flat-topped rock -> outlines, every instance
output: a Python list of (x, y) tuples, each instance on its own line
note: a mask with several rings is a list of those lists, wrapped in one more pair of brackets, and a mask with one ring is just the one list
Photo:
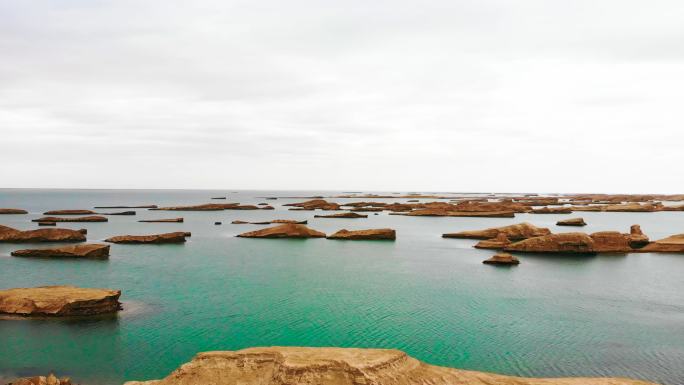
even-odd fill
[(234, 224), (248, 224), (259, 225), (280, 224), (306, 224), (309, 222), (306, 220), (300, 220), (302, 221), (294, 220), (280, 219), (276, 219), (274, 220), (267, 221), (251, 222), (247, 222), (238, 220), (231, 222)]
[(37, 242), (81, 242), (86, 240), (85, 236), (81, 231), (61, 228), (41, 229), (23, 231), (0, 225), (0, 242), (20, 243)]
[[(512, 218), (516, 215), (514, 211), (450, 211), (442, 209), (429, 209), (421, 209), (412, 211), (400, 215), (412, 216), (424, 216), (447, 217), (483, 217), (506, 218)], [(398, 213), (391, 213), (394, 215), (399, 215)]]
[(11, 381), (6, 385), (72, 385), (71, 379), (67, 377), (57, 378), (54, 374), (50, 374), (47, 376), (39, 376), (18, 378)]
[(116, 212), (102, 213), (98, 213), (96, 214), (103, 215), (122, 216), (129, 216), (136, 215), (136, 211), (124, 211), (120, 212)]
[(32, 220), (32, 222), (106, 222), (109, 220), (105, 217), (101, 216), (94, 215), (96, 216), (77, 217), (69, 218), (55, 217), (51, 216), (47, 217), (43, 217), (36, 219)]
[(509, 245), (504, 248), (505, 251), (511, 251), (531, 253), (539, 252), (544, 253), (579, 254), (590, 254), (595, 253), (594, 240), (588, 235), (584, 233), (561, 233), (559, 234), (551, 234), (543, 236), (526, 239)]
[(148, 223), (182, 223), (184, 222), (184, 218), (170, 218), (166, 219), (156, 219), (140, 220), (137, 222)]
[(80, 245), (67, 246), (58, 248), (38, 249), (28, 249), (18, 250), (11, 252), (11, 255), (17, 257), (33, 257), (56, 258), (84, 258), (103, 259), (109, 257), (110, 245), (98, 244), (78, 244)]
[(43, 213), (43, 215), (86, 215), (95, 214), (97, 213), (91, 210), (51, 210), (53, 211), (48, 211)]
[(572, 218), (570, 219), (562, 220), (557, 222), (556, 225), (559, 226), (579, 226), (579, 227), (587, 225), (583, 218)]
[(534, 209), (529, 212), (532, 214), (568, 214), (572, 213), (572, 208), (568, 207), (542, 207), (544, 208)]
[(516, 377), (430, 365), (411, 357), (399, 350), (379, 349), (295, 347), (264, 347), (243, 349), (238, 351), (216, 351), (197, 354), (190, 362), (183, 365), (161, 380), (138, 382), (128, 382), (123, 385), (243, 385), (247, 384), (272, 385), (478, 385), (656, 385), (645, 381), (616, 378), (568, 378), (540, 379)]
[(343, 229), (331, 235), (327, 236), (328, 239), (351, 240), (396, 240), (396, 230), (387, 228), (383, 228), (381, 229), (350, 230)]
[(482, 262), (483, 264), (504, 265), (517, 265), (521, 262), (517, 258), (507, 253), (499, 253)]
[(498, 250), (504, 248), (512, 243), (508, 238), (505, 233), (501, 232), (495, 238), (483, 240), (479, 241), (474, 247), (480, 249), (494, 249)]
[(368, 216), (369, 215), (354, 213), (356, 212), (345, 212), (341, 213), (326, 215), (314, 215), (314, 218), (367, 218)]
[(125, 235), (112, 237), (105, 240), (106, 242), (122, 244), (159, 244), (182, 243), (186, 241), (185, 237), (189, 237), (189, 233), (185, 232), (170, 232), (172, 233), (167, 233), (148, 235)]
[(677, 234), (663, 239), (652, 242), (641, 248), (637, 250), (640, 252), (651, 252), (674, 253), (684, 253), (684, 234)]
[(314, 230), (304, 225), (296, 224), (285, 224), (268, 228), (244, 233), (236, 236), (238, 237), (251, 238), (323, 238), (327, 235), (319, 231)]
[(177, 206), (161, 207), (151, 208), (150, 210), (173, 211), (220, 211), (240, 205), (237, 203), (229, 203), (225, 204), (213, 203), (209, 203), (207, 204), (194, 205), (184, 206)]
[(484, 239), (490, 239), (495, 238), (502, 233), (510, 240), (519, 240), (546, 235), (550, 234), (552, 232), (547, 228), (537, 227), (530, 223), (524, 222), (522, 223), (500, 227), (489, 228), (482, 230), (477, 230), (443, 234), (442, 236), (446, 238)]
[(159, 207), (156, 205), (149, 205), (129, 206), (124, 205), (120, 206), (96, 206), (93, 208), (100, 209), (116, 209), (135, 208), (146, 208), (150, 209)]
[(5, 214), (26, 214), (29, 212), (27, 211), (22, 209), (8, 208), (0, 208), (0, 215)]
[(72, 286), (45, 286), (41, 287), (0, 290), (0, 314), (28, 317), (49, 317), (86, 316), (114, 313), (121, 309), (119, 299), (121, 291), (117, 290), (90, 288), (80, 288)]

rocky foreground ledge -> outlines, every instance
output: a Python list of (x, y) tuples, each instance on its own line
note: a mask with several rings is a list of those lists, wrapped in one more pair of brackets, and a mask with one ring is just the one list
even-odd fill
[(6, 315), (26, 317), (55, 317), (88, 316), (116, 313), (121, 308), (121, 304), (118, 300), (121, 294), (121, 290), (116, 290), (92, 288), (80, 288), (72, 286), (44, 286), (31, 288), (16, 288), (4, 290), (0, 290), (0, 315)]
[(201, 353), (163, 379), (143, 382), (127, 382), (123, 385), (236, 385), (240, 384), (305, 385), (440, 385), (656, 385), (649, 382), (618, 378), (566, 378), (544, 379), (514, 377), (429, 365), (417, 360), (398, 350), (334, 348), (270, 347), (252, 348), (236, 351), (222, 351)]

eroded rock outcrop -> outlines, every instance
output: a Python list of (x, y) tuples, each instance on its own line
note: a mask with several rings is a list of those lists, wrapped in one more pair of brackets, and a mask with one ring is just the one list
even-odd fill
[(369, 215), (354, 213), (356, 212), (346, 212), (342, 213), (327, 215), (314, 215), (314, 218), (367, 218), (368, 216)]
[(152, 208), (149, 210), (172, 211), (220, 211), (225, 210), (228, 208), (239, 206), (239, 203), (229, 203), (225, 204), (213, 203), (206, 204), (194, 205), (184, 206), (180, 206), (158, 207)]
[(122, 244), (163, 244), (182, 243), (186, 241), (186, 237), (190, 236), (188, 232), (173, 232), (169, 233), (148, 235), (125, 235), (112, 237), (105, 240), (106, 242)]
[(268, 228), (244, 233), (237, 235), (237, 237), (250, 238), (324, 238), (326, 234), (312, 229), (304, 225), (298, 224), (284, 224), (282, 225)]
[(51, 210), (53, 211), (48, 211), (43, 213), (43, 215), (85, 215), (96, 214), (96, 212), (89, 210)]
[(71, 379), (67, 377), (58, 378), (54, 374), (50, 374), (47, 376), (43, 376), (25, 377), (16, 379), (11, 381), (6, 385), (72, 385)]
[(146, 208), (150, 209), (159, 207), (156, 205), (147, 205), (131, 206), (127, 206), (123, 205), (121, 206), (96, 206), (93, 208), (100, 209), (115, 209), (134, 208)]
[(542, 207), (544, 208), (534, 209), (529, 212), (532, 214), (568, 214), (572, 213), (572, 208), (568, 207)]
[(480, 241), (473, 247), (481, 249), (503, 249), (512, 243), (508, 238), (505, 233), (501, 232), (494, 238)]
[(659, 240), (650, 243), (642, 248), (638, 249), (639, 252), (652, 252), (675, 253), (684, 253), (684, 234), (678, 234)]
[[(511, 211), (468, 211), (464, 212), (460, 211), (450, 211), (443, 209), (419, 209), (400, 215), (413, 216), (425, 216), (448, 217), (483, 217), (506, 218), (511, 218), (515, 216), (515, 212)], [(398, 216), (398, 213), (391, 213)]]
[(648, 245), (650, 241), (649, 237), (644, 234), (638, 224), (630, 226), (629, 243), (630, 247), (637, 249)]
[(396, 230), (387, 228), (383, 228), (381, 229), (352, 230), (343, 229), (334, 233), (334, 234), (327, 236), (328, 239), (351, 240), (396, 240)]
[(5, 214), (25, 214), (29, 213), (27, 211), (22, 209), (6, 208), (0, 208), (0, 215)]
[(507, 253), (499, 253), (482, 262), (484, 264), (503, 265), (517, 265), (521, 262), (517, 258)]
[(562, 220), (557, 222), (556, 225), (561, 226), (579, 226), (579, 227), (587, 225), (583, 218), (572, 218), (570, 219)]
[(552, 232), (547, 228), (541, 228), (527, 222), (501, 227), (489, 228), (482, 230), (466, 231), (455, 233), (447, 233), (442, 235), (443, 237), (448, 238), (484, 239), (496, 238), (499, 234), (504, 233), (509, 240), (519, 240), (546, 235), (550, 234)]
[(91, 216), (81, 217), (67, 218), (48, 216), (50, 217), (43, 217), (36, 219), (32, 220), (32, 222), (106, 222), (109, 220), (105, 217), (101, 216)]
[(560, 234), (551, 234), (543, 236), (531, 238), (510, 244), (503, 249), (507, 251), (512, 251), (532, 253), (536, 252), (547, 253), (585, 254), (591, 254), (595, 253), (594, 240), (588, 235), (584, 233), (562, 233)]
[(322, 199), (315, 199), (303, 202), (295, 203), (284, 204), (283, 206), (290, 206), (305, 210), (314, 210), (319, 209), (328, 211), (331, 210), (340, 210), (340, 205), (336, 203), (327, 201)]
[(86, 240), (85, 236), (81, 231), (61, 228), (43, 229), (29, 230), (23, 231), (0, 225), (0, 242), (18, 243), (39, 242), (81, 242)]
[(451, 385), (656, 385), (645, 381), (615, 378), (569, 378), (541, 379), (514, 377), (430, 365), (417, 360), (398, 350), (375, 349), (281, 347), (246, 348), (238, 351), (220, 351), (201, 353), (163, 379), (143, 382), (128, 382), (123, 385), (204, 385), (208, 384), (229, 385), (257, 384), (262, 385)]
[(0, 314), (28, 317), (48, 317), (87, 316), (114, 313), (121, 309), (119, 299), (121, 291), (117, 290), (90, 288), (80, 288), (72, 286), (45, 286), (41, 287), (0, 290)]
[(160, 219), (156, 219), (140, 220), (137, 222), (150, 223), (182, 223), (184, 222), (184, 218), (180, 217), (182, 218), (176, 218)]
[(80, 245), (67, 246), (58, 248), (38, 249), (28, 249), (18, 250), (11, 252), (11, 255), (17, 257), (33, 257), (56, 258), (84, 258), (103, 259), (109, 257), (110, 246), (101, 244), (78, 244)]

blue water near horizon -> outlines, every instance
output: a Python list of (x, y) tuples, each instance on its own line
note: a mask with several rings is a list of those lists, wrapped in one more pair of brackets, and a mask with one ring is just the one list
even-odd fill
[[(313, 219), (314, 211), (289, 211), (281, 205), (303, 199), (263, 200), (267, 196), (335, 195), (341, 192), (305, 191), (0, 189), (0, 207), (25, 208), (30, 215), (0, 215), (0, 224), (23, 229), (37, 228), (30, 220), (51, 209), (87, 209), (102, 205), (181, 205), (213, 202), (268, 203), (277, 208), (269, 211), (171, 212), (136, 209), (137, 216), (110, 216), (107, 223), (64, 223), (57, 226), (88, 229), (88, 242), (99, 242), (113, 235), (189, 231), (193, 234), (184, 245), (113, 245), (108, 261), (31, 259), (9, 257), (10, 251), (34, 246), (23, 244), (0, 244), (0, 289), (60, 284), (121, 289), (125, 310), (117, 317), (88, 320), (0, 320), (0, 378), (55, 372), (85, 384), (119, 384), (124, 381), (161, 378), (201, 351), (280, 345), (397, 348), (431, 364), (525, 376), (615, 376), (639, 378), (670, 385), (684, 384), (684, 254), (637, 254), (588, 257), (520, 256), (521, 266), (501, 269), (480, 263), (493, 252), (471, 248), (475, 241), (440, 238), (442, 233), (506, 225), (527, 221), (559, 233), (577, 230), (555, 226), (557, 220), (571, 216), (518, 214), (516, 218), (441, 218), (371, 215), (366, 219)], [(389, 227), (398, 230), (396, 242), (242, 239), (234, 235), (265, 226), (229, 224), (236, 219), (251, 221), (275, 219), (308, 219), (310, 227), (328, 233), (344, 228), (353, 229)], [(582, 213), (570, 215), (584, 217), (589, 225), (580, 231), (626, 230), (637, 222), (653, 240), (684, 232), (684, 212), (633, 213)], [(141, 219), (182, 217), (185, 223), (137, 223)], [(211, 201), (213, 196), (227, 196), (227, 201)], [(337, 203), (362, 199), (334, 199)]]

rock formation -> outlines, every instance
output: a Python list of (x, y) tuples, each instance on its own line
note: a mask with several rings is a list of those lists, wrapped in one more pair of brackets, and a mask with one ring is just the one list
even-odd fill
[(101, 213), (97, 213), (100, 215), (104, 215), (123, 216), (127, 216), (136, 215), (136, 211), (124, 211), (122, 212)]
[(449, 217), (484, 217), (507, 218), (511, 218), (515, 216), (515, 212), (511, 211), (469, 211), (465, 212), (459, 211), (449, 211), (442, 209), (421, 209), (419, 210), (415, 210), (401, 215), (412, 216), (426, 216)]
[(48, 229), (26, 230), (27, 231), (18, 230), (5, 226), (0, 225), (0, 242), (22, 243), (27, 242), (81, 242), (86, 240), (86, 237), (80, 231), (60, 228)]
[(570, 219), (562, 220), (557, 222), (556, 225), (559, 226), (584, 226), (588, 225), (585, 222), (583, 218), (572, 218)]
[(502, 227), (471, 231), (466, 231), (455, 233), (449, 233), (441, 235), (446, 238), (486, 239), (496, 238), (501, 233), (505, 234), (509, 240), (519, 240), (546, 235), (550, 234), (552, 232), (547, 228), (540, 228), (526, 222)]
[(367, 218), (368, 216), (369, 215), (360, 214), (352, 212), (345, 212), (341, 213), (328, 215), (314, 215), (314, 218)]
[(146, 208), (151, 209), (159, 207), (156, 205), (141, 205), (139, 206), (96, 206), (93, 208), (100, 209), (115, 209), (134, 208)]
[(396, 234), (395, 230), (387, 228), (383, 228), (381, 229), (353, 230), (354, 231), (343, 229), (331, 235), (327, 236), (328, 239), (351, 240), (396, 240)]
[(582, 233), (562, 233), (560, 234), (552, 234), (531, 238), (514, 243), (504, 248), (504, 251), (554, 253), (581, 254), (595, 254), (594, 241), (589, 235)]
[(92, 216), (80, 217), (70, 218), (54, 217), (50, 216), (48, 217), (44, 217), (32, 220), (32, 222), (106, 222), (109, 220), (105, 217), (101, 216)]
[(481, 249), (497, 249), (495, 250), (503, 249), (512, 243), (508, 238), (505, 233), (501, 232), (494, 238), (480, 241), (473, 247)]
[(637, 249), (645, 246), (649, 244), (649, 237), (644, 234), (638, 224), (630, 226), (629, 243), (630, 247)]
[(280, 219), (276, 219), (274, 220), (268, 221), (252, 222), (234, 221), (234, 223), (236, 222), (247, 223), (257, 225), (281, 224), (306, 224), (309, 222), (306, 220), (301, 221), (293, 220)]
[(25, 214), (29, 213), (27, 211), (22, 209), (6, 208), (0, 208), (0, 215), (3, 214)]
[(186, 242), (185, 238), (189, 236), (189, 233), (185, 232), (173, 232), (169, 233), (149, 235), (125, 235), (112, 237), (105, 240), (106, 242), (122, 244), (158, 244), (181, 243)]
[(109, 257), (110, 246), (101, 244), (78, 244), (80, 245), (67, 246), (58, 248), (40, 249), (28, 249), (18, 250), (11, 252), (11, 255), (17, 257), (38, 257), (61, 258), (84, 258), (103, 259)]
[(45, 317), (89, 316), (103, 314), (114, 313), (121, 309), (121, 305), (118, 300), (121, 294), (120, 290), (85, 288), (79, 288), (72, 286), (46, 286), (30, 288), (20, 288), (0, 290), (0, 314), (30, 317), (34, 316)]
[(568, 214), (572, 213), (572, 208), (568, 207), (543, 207), (545, 208), (534, 209), (529, 213), (533, 214)]
[(517, 258), (507, 253), (499, 253), (482, 262), (484, 264), (503, 265), (517, 265), (521, 262)]
[(306, 202), (284, 204), (284, 206), (290, 206), (299, 208), (305, 210), (314, 210), (319, 209), (328, 211), (331, 210), (340, 210), (340, 205), (336, 203), (327, 201), (322, 199), (313, 199), (315, 200), (304, 201)]
[(684, 253), (684, 234), (678, 234), (653, 242), (651, 242), (647, 245), (637, 250), (637, 251), (642, 252), (652, 252), (675, 253)]
[(14, 380), (6, 385), (72, 385), (71, 379), (67, 377), (57, 378), (54, 374), (50, 374), (47, 376), (40, 376), (19, 378)]
[(38, 226), (56, 226), (56, 223), (54, 222), (38, 222)]
[(220, 203), (209, 203), (207, 204), (196, 205), (186, 206), (181, 206), (161, 207), (151, 208), (150, 210), (175, 211), (220, 211), (225, 210), (228, 208), (239, 206), (239, 203), (218, 204)]
[(140, 220), (137, 222), (150, 223), (182, 223), (184, 222), (184, 218), (171, 218), (167, 219), (158, 219)]
[(291, 347), (265, 347), (244, 349), (237, 351), (220, 351), (201, 353), (163, 379), (143, 382), (128, 382), (123, 385), (241, 385), (245, 384), (276, 385), (459, 385), (656, 385), (645, 381), (616, 378), (568, 378), (542, 379), (515, 377), (429, 365), (411, 357), (399, 350), (375, 349)]
[(43, 215), (84, 215), (97, 214), (93, 211), (89, 210), (51, 210), (53, 211), (48, 211), (43, 213)]
[(236, 236), (247, 238), (322, 238), (326, 236), (325, 233), (320, 232), (307, 227), (307, 226), (299, 224), (285, 224), (268, 228), (244, 233)]

